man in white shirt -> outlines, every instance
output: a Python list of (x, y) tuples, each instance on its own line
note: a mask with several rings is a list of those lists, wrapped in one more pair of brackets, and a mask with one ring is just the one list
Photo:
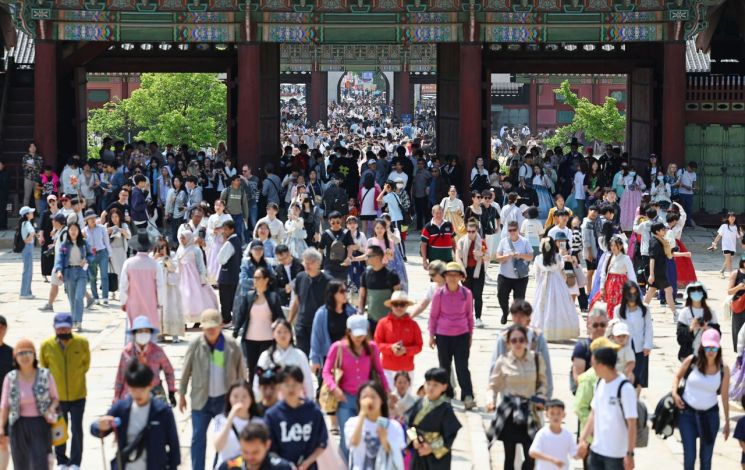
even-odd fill
[[(697, 163), (694, 161), (690, 161), (678, 180), (680, 199), (686, 213), (692, 214), (693, 206), (693, 196), (697, 188), (697, 176), (696, 172), (697, 168)], [(696, 227), (691, 218), (690, 218), (685, 224), (688, 226)]]
[[(635, 390), (632, 384), (616, 372), (617, 352), (610, 348), (598, 348), (592, 354), (592, 366), (599, 378), (591, 404), (592, 409), (585, 427), (579, 439), (578, 456), (582, 458), (588, 455), (588, 469), (593, 470), (632, 470), (634, 466), (634, 451), (636, 439), (637, 401)], [(587, 438), (593, 436), (592, 447), (588, 445)]]

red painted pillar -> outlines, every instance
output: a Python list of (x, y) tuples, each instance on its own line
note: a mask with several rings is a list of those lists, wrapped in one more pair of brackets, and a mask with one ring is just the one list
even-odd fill
[(458, 135), (458, 156), (465, 174), (469, 175), (476, 156), (481, 154), (482, 148), (482, 79), (481, 72), (482, 66), (481, 45), (461, 44), (460, 49), (459, 94), (459, 111), (460, 117)]
[(260, 83), (260, 45), (239, 44), (237, 54), (237, 92), (238, 96), (237, 113), (237, 146), (236, 150), (237, 166), (248, 164), (252, 166), (255, 172), (261, 166), (260, 145), (260, 94), (261, 90)]
[(58, 160), (57, 149), (57, 48), (54, 42), (37, 41), (35, 45), (34, 88), (34, 139), (40, 154), (44, 157), (45, 163), (56, 169)]
[(662, 143), (661, 156), (664, 164), (677, 163), (680, 168), (684, 165), (685, 157), (685, 109), (686, 75), (685, 43), (681, 42), (664, 43), (664, 60), (662, 112)]
[(412, 114), (410, 83), (410, 74), (406, 70), (401, 72), (394, 72), (394, 114), (399, 117), (404, 114)]
[(538, 110), (538, 92), (540, 84), (536, 83), (535, 78), (532, 78), (529, 85), (529, 124), (530, 129), (534, 135), (538, 132), (537, 116)]
[(308, 109), (310, 121), (314, 125), (319, 121), (327, 121), (327, 80), (328, 82), (327, 72), (317, 71), (311, 71), (311, 78)]

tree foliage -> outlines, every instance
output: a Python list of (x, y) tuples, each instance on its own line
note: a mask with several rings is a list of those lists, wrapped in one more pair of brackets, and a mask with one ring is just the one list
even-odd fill
[(580, 133), (584, 136), (585, 141), (596, 140), (603, 143), (619, 144), (624, 142), (626, 134), (626, 117), (619, 112), (615, 99), (611, 97), (606, 97), (602, 105), (597, 105), (584, 98), (580, 98), (571, 90), (569, 81), (565, 80), (561, 84), (559, 88), (554, 90), (555, 94), (564, 98), (564, 102), (574, 110), (574, 116), (571, 123), (556, 130), (554, 136), (544, 140), (544, 144), (551, 147), (565, 145), (568, 140)]
[(219, 141), (226, 140), (227, 128), (226, 87), (215, 74), (181, 73), (162, 73), (158, 74), (141, 74), (141, 87), (133, 92), (130, 98), (117, 102), (108, 102), (102, 109), (90, 110), (88, 124), (89, 146), (97, 144), (106, 135), (127, 140), (135, 140), (156, 141), (164, 145), (168, 143), (178, 144), (185, 143), (191, 148), (216, 146)]

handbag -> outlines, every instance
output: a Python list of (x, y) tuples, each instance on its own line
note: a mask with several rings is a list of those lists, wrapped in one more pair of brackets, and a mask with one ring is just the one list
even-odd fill
[(734, 365), (732, 367), (729, 390), (729, 400), (740, 402), (745, 394), (745, 369), (743, 366), (743, 360), (744, 362), (743, 354), (740, 354), (737, 358)]
[[(338, 400), (329, 388), (327, 384), (323, 381), (319, 394), (319, 403), (321, 410), (327, 413), (334, 413), (338, 408)], [(343, 375), (343, 371), (341, 368), (343, 349), (342, 343), (339, 343), (332, 371), (334, 379), (334, 383), (338, 386), (339, 382)]]
[(740, 314), (744, 312), (745, 312), (745, 294), (740, 295), (737, 299), (736, 299), (732, 301), (731, 306), (731, 310), (733, 314)]
[(109, 288), (109, 292), (115, 292), (119, 290), (118, 277), (118, 275), (113, 271), (113, 267), (109, 263), (108, 276)]
[[(514, 274), (519, 278), (523, 278), (529, 276), (529, 266), (524, 260), (516, 258), (512, 260), (513, 264)], [(512, 251), (515, 252), (515, 248), (511, 239), (507, 238)]]
[(67, 442), (68, 438), (67, 422), (61, 414), (57, 419), (55, 423), (51, 424), (52, 445), (55, 446), (63, 445)]

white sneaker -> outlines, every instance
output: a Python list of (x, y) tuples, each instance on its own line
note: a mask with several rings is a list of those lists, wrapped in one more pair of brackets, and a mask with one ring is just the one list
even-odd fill
[(484, 328), (484, 324), (483, 322), (480, 318), (476, 318), (478, 319), (475, 319), (474, 326), (476, 328)]
[(70, 470), (73, 468), (66, 465), (59, 464), (55, 467), (56, 469), (57, 470)]
[(76, 465), (70, 465), (68, 468), (68, 470), (80, 470), (80, 467)]

